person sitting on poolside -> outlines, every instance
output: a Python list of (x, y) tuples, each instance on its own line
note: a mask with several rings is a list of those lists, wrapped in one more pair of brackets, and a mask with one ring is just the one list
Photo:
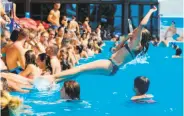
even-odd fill
[(32, 79), (33, 77), (40, 76), (41, 75), (41, 71), (37, 66), (36, 61), (36, 57), (34, 52), (32, 51), (34, 50), (28, 50), (25, 54), (25, 62), (26, 60), (25, 66), (25, 70), (20, 73), (20, 75), (25, 77), (28, 78)]
[(62, 99), (73, 100), (80, 100), (80, 85), (75, 81), (71, 80), (69, 81), (65, 81), (63, 86), (60, 92), (61, 92), (61, 97)]
[(180, 46), (175, 45), (177, 44), (171, 43), (174, 50), (175, 48), (176, 52), (175, 55), (172, 56), (172, 58), (181, 58), (182, 50), (182, 49), (178, 47)]
[(58, 1), (57, 3), (54, 3), (54, 7), (50, 12), (47, 19), (51, 24), (51, 26), (53, 29), (57, 29), (60, 25), (59, 18), (60, 20), (60, 11), (59, 10), (61, 5)]
[(131, 98), (131, 100), (139, 103), (149, 103), (153, 102), (152, 97), (153, 99), (153, 95), (149, 94), (146, 94), (147, 90), (148, 91), (150, 83), (149, 79), (143, 76), (139, 76), (135, 78), (134, 81), (134, 90), (136, 94), (136, 95)]
[[(17, 40), (7, 49), (6, 56), (6, 60), (7, 66), (10, 71), (11, 72), (17, 74), (19, 74), (25, 67), (25, 56), (24, 58), (25, 52), (28, 50), (24, 49), (24, 47), (23, 46), (27, 39), (28, 41), (29, 37), (29, 30), (25, 29), (21, 29), (19, 32), (18, 36), (18, 40)], [(20, 64), (20, 66), (16, 63), (19, 62)]]
[[(153, 12), (157, 11), (157, 9), (154, 5), (154, 8), (150, 9), (146, 16), (143, 19), (138, 27), (131, 33), (125, 38), (125, 40), (120, 43), (116, 49), (118, 50), (113, 54), (112, 55), (110, 59), (99, 60), (85, 64), (81, 65), (77, 67), (72, 68), (68, 70), (63, 71), (59, 73), (57, 73), (48, 77), (44, 77), (46, 78), (50, 81), (52, 82), (55, 81), (60, 81), (64, 79), (64, 78), (76, 76), (78, 74), (80, 74), (84, 72), (94, 71), (98, 70), (98, 73), (102, 74), (115, 75), (118, 70), (120, 66), (124, 65), (129, 62), (135, 59), (138, 54), (142, 54), (141, 55), (145, 54), (148, 50), (149, 46), (149, 42), (151, 41), (151, 34), (147, 29), (143, 28), (148, 22)], [(125, 43), (125, 42), (130, 39), (131, 40), (127, 43)]]

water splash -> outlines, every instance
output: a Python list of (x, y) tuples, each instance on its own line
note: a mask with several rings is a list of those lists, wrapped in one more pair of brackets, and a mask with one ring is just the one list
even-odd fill
[(147, 55), (149, 54), (142, 55), (140, 54), (138, 55), (137, 56), (134, 60), (133, 60), (129, 62), (122, 66), (124, 67), (120, 68), (121, 69), (126, 69), (127, 65), (131, 65), (142, 64), (148, 64), (150, 63), (146, 60), (151, 57)]
[(35, 101), (31, 100), (28, 100), (24, 102), (27, 103), (25, 104), (32, 103), (42, 105), (50, 105), (59, 104), (65, 102), (67, 101), (65, 100), (60, 100), (53, 102), (43, 101), (39, 101), (33, 100)]
[(36, 116), (44, 116), (48, 115), (55, 114), (55, 112), (41, 112), (39, 113), (35, 113)]
[(38, 77), (34, 79), (34, 84), (33, 84), (35, 88), (39, 91), (46, 92), (50, 91), (54, 91), (58, 90), (59, 86), (58, 84), (52, 83), (48, 80), (44, 78), (43, 78)]

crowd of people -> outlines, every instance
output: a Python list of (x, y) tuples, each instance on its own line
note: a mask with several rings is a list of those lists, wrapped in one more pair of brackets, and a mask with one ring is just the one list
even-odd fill
[[(87, 71), (90, 73), (91, 71), (98, 70), (98, 73), (108, 75), (114, 75), (118, 71), (119, 67), (134, 59), (139, 53), (144, 54), (148, 51), (149, 43), (152, 39), (151, 33), (143, 27), (148, 23), (149, 19), (153, 12), (157, 11), (156, 7), (152, 8), (143, 19), (138, 27), (126, 36), (125, 35), (123, 39), (120, 43), (116, 43), (116, 46), (113, 50), (112, 56), (108, 59), (97, 60), (89, 63), (78, 66), (76, 66), (81, 58), (87, 58), (95, 55), (101, 53), (102, 47), (104, 44), (101, 38), (101, 25), (99, 24), (95, 30), (91, 29), (89, 23), (89, 19), (90, 18), (86, 17), (83, 24), (83, 28), (81, 29), (74, 15), (69, 22), (66, 17), (67, 16), (63, 16), (60, 23), (60, 3), (55, 3), (53, 8), (50, 12), (47, 19), (50, 24), (46, 24), (29, 18), (16, 18), (16, 5), (14, 4), (12, 13), (15, 19), (16, 24), (19, 25), (19, 29), (14, 30), (11, 34), (9, 30), (2, 28), (1, 41), (1, 68), (0, 66), (1, 74), (1, 79), (0, 83), (1, 87), (1, 110), (4, 114), (9, 113), (9, 109), (14, 110), (18, 108), (22, 104), (22, 100), (16, 97), (11, 96), (7, 91), (16, 91), (25, 93), (29, 92), (33, 85), (34, 79), (39, 78), (49, 80), (50, 84), (66, 79), (71, 79), (68, 77), (72, 77)], [(148, 99), (154, 97), (151, 95), (147, 95), (146, 92), (148, 91), (150, 82), (149, 83), (149, 79), (143, 76), (141, 76), (136, 78), (134, 82), (135, 96), (131, 98), (134, 102), (135, 101), (146, 98)], [(63, 99), (72, 100), (80, 100), (80, 85), (76, 81), (70, 80), (66, 80), (61, 90), (61, 95)], [(9, 23), (9, 20), (4, 11), (2, 11), (1, 15), (3, 22), (1, 19), (1, 25), (4, 21)], [(113, 40), (117, 41), (118, 37), (114, 36)]]

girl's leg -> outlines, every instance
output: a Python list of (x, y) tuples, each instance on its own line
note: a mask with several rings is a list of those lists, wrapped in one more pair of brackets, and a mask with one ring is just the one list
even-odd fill
[(96, 71), (99, 73), (102, 73), (103, 71), (103, 75), (106, 71), (106, 73), (110, 73), (110, 72), (112, 69), (112, 65), (110, 61), (108, 60), (98, 60), (93, 62), (91, 62), (83, 65), (77, 66), (79, 67), (75, 67), (71, 69), (63, 71), (57, 74), (53, 75), (54, 78), (57, 79), (61, 80), (68, 77), (72, 77), (78, 74), (80, 74), (84, 72), (88, 72), (90, 73)]

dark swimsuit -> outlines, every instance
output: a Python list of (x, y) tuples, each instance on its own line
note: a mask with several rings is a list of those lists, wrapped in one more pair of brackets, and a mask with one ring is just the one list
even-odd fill
[(11, 73), (18, 74), (24, 70), (20, 67), (17, 67), (11, 70), (9, 70)]
[[(119, 70), (119, 66), (115, 64), (115, 63), (112, 59), (108, 59), (112, 64), (112, 70), (110, 74), (111, 76), (115, 74), (117, 74), (115, 73)], [(138, 54), (136, 52), (132, 52), (129, 47), (128, 44), (125, 44), (124, 46), (130, 54), (132, 57), (133, 60), (136, 56)]]

